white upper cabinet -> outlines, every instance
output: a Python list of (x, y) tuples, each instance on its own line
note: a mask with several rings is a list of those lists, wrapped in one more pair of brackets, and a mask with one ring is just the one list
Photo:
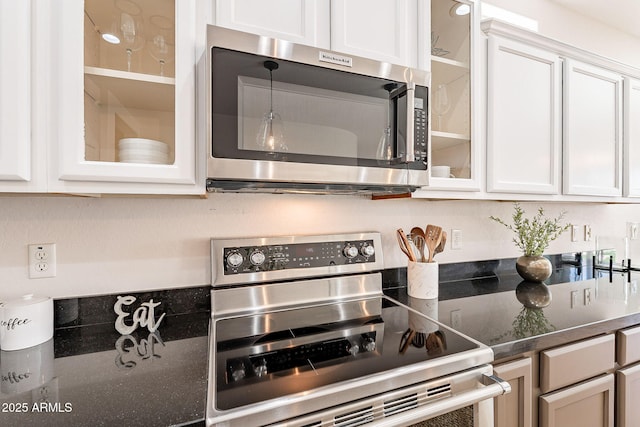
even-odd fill
[(241, 31), (263, 35), (302, 44), (310, 45), (330, 49), (330, 2), (323, 0), (217, 0), (215, 4), (215, 21), (216, 25)]
[(331, 0), (331, 49), (337, 51), (348, 53), (381, 61), (413, 67), (418, 67), (418, 21), (419, 17), (417, 0), (394, 1), (384, 0)]
[(484, 110), (483, 99), (480, 90), (479, 41), (479, 2), (465, 0), (432, 0), (430, 18), (430, 46), (432, 78), (430, 92), (431, 107), (430, 134), (430, 153), (429, 164), (430, 176), (428, 189), (480, 191), (480, 177), (483, 164), (481, 157), (482, 132), (481, 119)]
[[(204, 194), (204, 176), (196, 177), (198, 159), (195, 129), (196, 63), (196, 48), (199, 36), (204, 38), (204, 30), (197, 30), (197, 2), (193, 0), (69, 0), (64, 2), (41, 2), (40, 14), (49, 18), (49, 26), (38, 41), (39, 56), (47, 66), (47, 74), (38, 77), (49, 80), (48, 100), (50, 104), (49, 178), (49, 191), (62, 192), (176, 194)], [(110, 34), (118, 39), (109, 39)]]
[(521, 193), (556, 194), (560, 193), (560, 176), (562, 136), (562, 63), (560, 57), (556, 54), (497, 36), (488, 36), (487, 105), (487, 191)]
[(14, 192), (43, 191), (46, 187), (39, 163), (40, 157), (33, 143), (31, 132), (32, 115), (31, 57), (32, 25), (32, 2), (25, 0), (16, 2), (6, 1), (0, 2), (0, 150), (0, 191)]
[(640, 197), (640, 95), (640, 80), (630, 78), (626, 78), (624, 82), (624, 186), (623, 184), (624, 195), (630, 197)]
[(595, 66), (571, 59), (566, 59), (564, 70), (564, 143), (563, 164), (564, 193), (573, 195), (622, 196), (622, 75)]
[(215, 2), (214, 23), (220, 26), (351, 54), (381, 61), (414, 67), (418, 66), (419, 46), (424, 29), (419, 29), (419, 23), (428, 11), (423, 5), (424, 0), (391, 1), (387, 0), (219, 0)]

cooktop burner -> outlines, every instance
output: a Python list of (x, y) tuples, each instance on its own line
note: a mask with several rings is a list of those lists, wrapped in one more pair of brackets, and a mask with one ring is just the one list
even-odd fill
[(381, 296), (360, 300), (317, 305), (215, 320), (217, 409), (225, 410), (364, 377), (411, 365), (429, 362), (479, 348), (479, 344), (472, 341), (425, 316), (386, 297)]

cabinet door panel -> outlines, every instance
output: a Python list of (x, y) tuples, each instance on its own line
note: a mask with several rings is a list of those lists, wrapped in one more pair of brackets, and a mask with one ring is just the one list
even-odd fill
[(215, 19), (217, 25), (238, 30), (272, 37), (329, 49), (330, 45), (329, 2), (321, 0), (222, 0), (216, 2)]
[(622, 174), (621, 169), (622, 139), (621, 118), (622, 96), (622, 77), (618, 74), (587, 64), (567, 59), (565, 63), (564, 86), (564, 165), (563, 172), (565, 193), (579, 195), (614, 196), (622, 195)]
[(539, 404), (540, 410), (539, 427), (614, 427), (614, 374), (609, 374), (556, 392), (541, 396)]
[[(139, 21), (159, 22), (157, 31), (162, 31), (163, 20), (168, 20), (167, 42), (172, 48), (164, 69), (151, 52), (156, 39), (154, 25), (144, 25), (139, 33), (143, 42), (134, 47), (108, 44), (100, 36), (100, 26), (92, 26), (90, 22), (112, 16), (102, 12), (101, 6), (117, 7), (111, 2), (72, 0), (54, 4), (45, 1), (41, 14), (48, 17), (50, 27), (47, 40), (42, 42), (42, 49), (49, 48), (50, 66), (46, 77), (49, 81), (51, 136), (49, 163), (49, 190), (57, 192), (178, 194), (204, 194), (204, 176), (197, 177), (196, 163), (204, 162), (196, 157), (195, 109), (196, 47), (204, 48), (202, 41), (205, 32), (196, 29), (198, 3), (193, 0), (165, 0), (144, 3), (145, 8), (133, 15)], [(157, 160), (149, 150), (144, 150), (145, 159), (134, 159), (135, 163), (124, 157), (124, 150), (118, 150), (120, 140), (126, 138), (152, 139), (164, 143), (169, 153), (168, 159)], [(123, 13), (133, 22), (133, 16)], [(132, 60), (129, 69), (128, 56)]]
[(31, 2), (24, 0), (19, 2), (4, 1), (0, 3), (0, 148), (0, 180), (15, 181), (29, 181), (31, 177), (31, 114), (30, 110), (31, 92), (30, 78), (31, 58), (31, 17)]
[(640, 363), (631, 367), (617, 371), (617, 427), (631, 427), (636, 425), (640, 420), (640, 407), (637, 402), (640, 402)]
[(499, 377), (509, 382), (512, 388), (511, 393), (494, 398), (494, 407), (495, 427), (532, 427), (532, 362), (530, 358), (525, 359), (499, 365), (494, 367), (494, 373)]
[(331, 0), (331, 49), (338, 51), (379, 60), (413, 67), (417, 67), (418, 20), (422, 18), (418, 14), (417, 0), (409, 0), (398, 2), (392, 2), (385, 0)]
[(624, 81), (625, 90), (624, 127), (624, 195), (631, 197), (640, 197), (640, 120), (637, 119), (640, 117), (640, 80), (628, 78)]
[(499, 37), (490, 37), (488, 43), (488, 91), (487, 190), (491, 192), (508, 192), (550, 194), (557, 194), (559, 190), (561, 143), (561, 60), (557, 55)]

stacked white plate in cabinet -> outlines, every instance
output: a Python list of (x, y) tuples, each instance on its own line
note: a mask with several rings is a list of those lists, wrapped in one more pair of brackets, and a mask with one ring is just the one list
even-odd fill
[(119, 158), (120, 162), (129, 163), (164, 164), (169, 164), (169, 148), (167, 144), (159, 141), (141, 138), (123, 138), (118, 142)]

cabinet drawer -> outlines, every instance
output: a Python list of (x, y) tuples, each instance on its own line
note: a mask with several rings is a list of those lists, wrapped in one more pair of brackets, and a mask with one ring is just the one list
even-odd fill
[(623, 330), (617, 331), (617, 361), (620, 366), (623, 366), (640, 361), (640, 327), (636, 327)]
[(615, 335), (606, 335), (546, 351), (540, 352), (540, 388), (543, 393), (558, 389), (603, 373), (613, 369), (615, 364)]

